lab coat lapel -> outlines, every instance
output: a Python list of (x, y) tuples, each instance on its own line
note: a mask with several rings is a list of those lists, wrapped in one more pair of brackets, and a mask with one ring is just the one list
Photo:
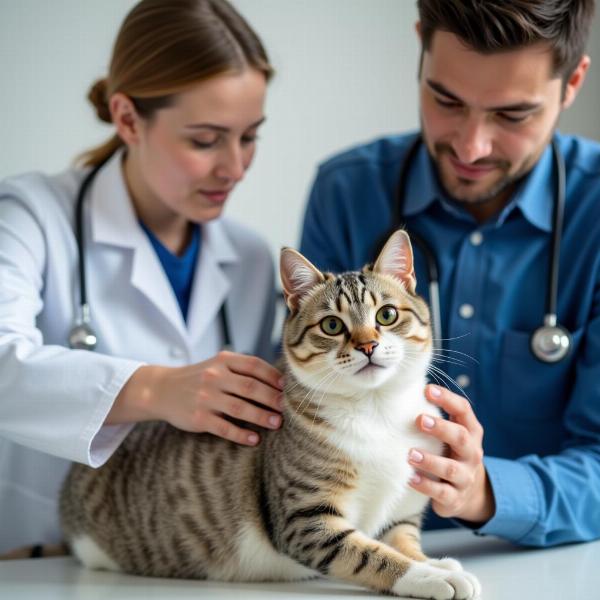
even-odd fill
[(99, 172), (90, 191), (90, 205), (91, 239), (95, 246), (94, 252), (102, 252), (102, 245), (118, 246), (133, 253), (130, 281), (162, 314), (184, 339), (187, 337), (186, 327), (175, 295), (157, 256), (150, 242), (139, 224), (124, 181), (121, 168), (122, 151), (118, 151)]
[[(220, 220), (208, 222), (202, 226), (202, 238), (200, 254), (195, 274), (188, 312), (188, 330), (190, 345), (194, 347), (206, 333), (211, 324), (219, 317), (219, 311), (231, 289), (231, 269), (234, 269), (239, 257)], [(232, 322), (232, 316), (228, 314), (228, 320), (233, 346), (236, 347), (236, 328)]]

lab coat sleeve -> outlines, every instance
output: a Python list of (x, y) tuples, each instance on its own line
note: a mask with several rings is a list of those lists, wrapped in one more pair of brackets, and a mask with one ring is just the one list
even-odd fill
[(548, 456), (528, 455), (515, 460), (487, 457), (485, 464), (496, 499), (496, 512), (494, 517), (478, 531), (482, 534), (493, 534), (522, 545), (537, 546), (551, 546), (563, 543), (585, 541), (600, 538), (600, 381), (598, 375), (600, 371), (600, 314), (589, 323), (581, 358), (577, 364), (575, 385), (564, 414), (564, 427), (568, 434), (559, 454)]
[(53, 345), (45, 345), (41, 331), (36, 326), (36, 318), (43, 308), (44, 273), (47, 250), (41, 214), (36, 214), (25, 202), (0, 194), (0, 435), (12, 441), (43, 452), (96, 467), (105, 462), (131, 429), (131, 425), (103, 426), (104, 421), (122, 386), (142, 363)]

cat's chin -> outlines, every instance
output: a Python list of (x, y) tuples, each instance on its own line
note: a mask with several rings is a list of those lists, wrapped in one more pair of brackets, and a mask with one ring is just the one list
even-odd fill
[(395, 371), (396, 370), (389, 367), (369, 363), (356, 371), (352, 376), (352, 383), (362, 389), (374, 389), (382, 385), (388, 381)]

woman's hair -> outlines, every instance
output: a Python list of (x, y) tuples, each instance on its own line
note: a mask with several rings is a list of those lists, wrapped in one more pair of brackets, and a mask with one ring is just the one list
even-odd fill
[(494, 53), (521, 48), (537, 42), (547, 42), (553, 53), (554, 74), (566, 81), (578, 64), (584, 52), (594, 12), (594, 0), (417, 0), (423, 46), (423, 50), (429, 50), (436, 29), (455, 34), (468, 46), (481, 53)]
[[(112, 123), (108, 103), (112, 94), (119, 92), (129, 96), (140, 116), (151, 120), (156, 110), (172, 105), (175, 95), (196, 83), (221, 74), (240, 72), (249, 67), (257, 69), (269, 80), (273, 73), (265, 50), (258, 36), (240, 14), (225, 0), (141, 0), (127, 15), (118, 33), (113, 50), (108, 76), (96, 82), (87, 94), (101, 121)], [(116, 134), (107, 142), (80, 155), (77, 161), (87, 166), (96, 166), (112, 155), (124, 143)]]

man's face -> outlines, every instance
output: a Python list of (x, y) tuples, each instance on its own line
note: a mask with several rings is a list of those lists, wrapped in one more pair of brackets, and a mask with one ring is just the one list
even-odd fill
[(442, 185), (451, 197), (466, 204), (470, 210), (488, 216), (498, 211), (506, 202), (512, 190), (512, 184), (534, 166), (551, 137), (561, 109), (562, 80), (552, 74), (552, 54), (546, 44), (537, 44), (518, 50), (485, 55), (468, 48), (453, 33), (435, 31), (429, 51), (424, 52), (420, 78), (420, 101), (423, 138), (437, 168)]

